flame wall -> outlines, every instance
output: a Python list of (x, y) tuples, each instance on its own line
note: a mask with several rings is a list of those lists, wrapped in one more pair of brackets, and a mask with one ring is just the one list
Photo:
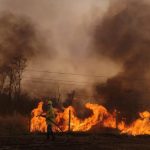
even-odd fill
[[(123, 121), (119, 122), (116, 122), (116, 114), (115, 110), (113, 114), (110, 114), (106, 108), (101, 105), (88, 103), (84, 106), (88, 109), (92, 110), (93, 114), (87, 118), (83, 119), (81, 119), (76, 116), (76, 112), (74, 108), (71, 106), (63, 110), (65, 111), (61, 112), (58, 112), (60, 111), (56, 109), (55, 111), (56, 115), (56, 119), (55, 121), (63, 131), (68, 131), (69, 111), (70, 109), (71, 113), (71, 121), (70, 128), (71, 126), (71, 131), (78, 131), (83, 132), (90, 131), (95, 125), (97, 129), (97, 130), (101, 130), (103, 128), (110, 128), (114, 129), (116, 128), (123, 134), (135, 135), (139, 135), (150, 134), (150, 112), (146, 111), (141, 113), (139, 113), (140, 117), (132, 123), (129, 125), (125, 125), (127, 124)], [(37, 105), (39, 106), (33, 110), (32, 113), (33, 116), (31, 120), (31, 132), (46, 132), (46, 123), (45, 118), (41, 117), (36, 117), (39, 115), (44, 112), (43, 111), (42, 108), (43, 102), (41, 102)], [(55, 126), (54, 125), (53, 130), (58, 131), (57, 127)]]

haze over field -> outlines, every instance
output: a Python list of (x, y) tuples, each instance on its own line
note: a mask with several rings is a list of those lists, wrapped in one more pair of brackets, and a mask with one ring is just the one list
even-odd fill
[[(108, 108), (113, 109), (117, 108), (120, 111), (126, 116), (129, 116), (132, 111), (133, 115), (128, 118), (133, 119), (136, 113), (144, 109), (149, 109), (150, 104), (149, 101), (150, 94), (149, 75), (149, 71), (148, 69), (150, 65), (149, 44), (150, 43), (149, 32), (150, 23), (149, 21), (150, 15), (149, 10), (150, 6), (148, 0), (141, 1), (139, 0), (88, 0), (43, 0), (0, 0), (0, 17), (1, 34), (6, 36), (7, 45), (1, 38), (1, 52), (1, 66), (7, 66), (9, 61), (17, 54), (27, 57), (27, 66), (23, 76), (22, 85), (22, 89), (27, 91), (31, 95), (39, 97), (46, 96), (54, 96), (59, 93), (61, 93), (62, 97), (72, 90), (79, 90), (79, 93), (88, 96), (95, 96), (95, 102), (105, 104)], [(10, 54), (10, 48), (12, 53)], [(58, 72), (58, 74), (53, 72)]]
[[(32, 58), (28, 64), (28, 69), (37, 70), (46, 70), (54, 72), (71, 72), (71, 73), (103, 75), (104, 77), (100, 78), (96, 78), (84, 76), (59, 75), (55, 74), (51, 74), (35, 72), (26, 72), (25, 76), (29, 78), (41, 78), (41, 77), (64, 80), (70, 80), (76, 82), (92, 82), (96, 80), (106, 80), (106, 78), (112, 76), (117, 73), (120, 67), (115, 63), (109, 59), (101, 57), (97, 57), (93, 54), (89, 54), (90, 51), (93, 51), (92, 41), (93, 35), (93, 28), (95, 27), (97, 20), (99, 21), (107, 10), (111, 1), (105, 0), (79, 0), (75, 1), (65, 0), (56, 0), (58, 1), (50, 0), (41, 1), (39, 0), (13, 0), (15, 1), (7, 0), (0, 0), (0, 4), (1, 16), (5, 12), (9, 12), (20, 16), (20, 15), (28, 17), (35, 26), (41, 37), (46, 43), (46, 49), (40, 49), (43, 55), (39, 54)], [(78, 86), (73, 84), (73, 87), (82, 88), (84, 85)], [(28, 81), (24, 81), (28, 89)], [(62, 86), (66, 86), (63, 83)], [(50, 86), (49, 84), (44, 86)], [(29, 86), (34, 86), (33, 84)], [(35, 91), (36, 94), (39, 93)], [(41, 85), (36, 86), (42, 86)]]

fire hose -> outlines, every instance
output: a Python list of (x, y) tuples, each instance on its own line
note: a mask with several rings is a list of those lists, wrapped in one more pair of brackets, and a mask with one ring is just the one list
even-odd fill
[(61, 129), (57, 123), (50, 119), (49, 121), (52, 123), (63, 133), (62, 129)]
[[(65, 133), (64, 132), (59, 126), (57, 123), (50, 119), (49, 121), (55, 125), (61, 132), (61, 133)], [(45, 119), (45, 116), (43, 115), (39, 115), (35, 117), (44, 117)], [(67, 138), (67, 142), (69, 139), (69, 138), (68, 134), (66, 134)]]
[[(50, 119), (48, 120), (55, 125), (62, 133), (63, 131), (62, 130), (57, 123)], [(35, 116), (38, 117), (46, 117), (42, 115), (37, 115), (39, 116)]]

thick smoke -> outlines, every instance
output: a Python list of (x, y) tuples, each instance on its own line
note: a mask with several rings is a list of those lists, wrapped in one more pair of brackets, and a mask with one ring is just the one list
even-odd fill
[(120, 5), (119, 1), (113, 5), (105, 16), (102, 22), (96, 27), (94, 37), (94, 41), (96, 48), (96, 52), (103, 56), (111, 58), (114, 61), (122, 65), (122, 71), (116, 76), (107, 80), (106, 84), (100, 84), (96, 86), (96, 88), (98, 95), (103, 95), (105, 101), (107, 106), (112, 109), (118, 109), (123, 114), (121, 115), (126, 117), (130, 120), (140, 111), (144, 109), (150, 109), (149, 97), (150, 95), (149, 83), (148, 73), (149, 75), (150, 61), (150, 10), (150, 5), (147, 3), (139, 0), (135, 0), (129, 1), (125, 0)]
[(42, 45), (37, 35), (37, 32), (34, 26), (31, 22), (27, 17), (19, 16), (14, 15), (10, 13), (2, 13), (2, 14), (0, 17), (0, 67), (3, 68), (7, 67), (12, 62), (15, 57), (19, 57), (27, 59), (32, 57), (35, 53), (39, 53), (39, 51), (42, 47)]
[[(98, 78), (86, 76), (78, 76), (50, 74), (42, 72), (25, 72), (25, 76), (28, 76), (29, 79), (23, 78), (22, 88), (38, 96), (49, 95), (58, 96), (59, 92), (62, 98), (69, 91), (76, 89), (85, 89), (89, 87), (94, 83), (103, 81), (106, 78), (113, 76), (120, 70), (120, 66), (122, 66), (122, 72), (113, 78), (109, 79), (106, 84), (101, 84), (96, 87), (98, 94), (103, 96), (107, 106), (112, 109), (116, 108), (125, 114), (122, 114), (126, 116), (132, 111), (133, 116), (147, 105), (148, 110), (150, 105), (148, 101), (150, 94), (148, 79), (150, 62), (149, 47), (150, 40), (149, 35), (150, 22), (149, 21), (150, 17), (149, 6), (146, 1), (141, 3), (139, 0), (122, 0), (121, 2), (118, 0), (111, 0), (113, 4), (105, 15), (104, 14), (108, 8), (108, 0), (103, 1), (91, 0), (86, 1), (82, 0), (74, 2), (68, 0), (60, 1), (51, 0), (47, 1), (33, 0), (32, 2), (29, 0), (24, 1), (14, 0), (13, 2), (10, 0), (4, 0), (0, 7), (2, 11), (7, 11), (9, 10), (16, 15), (6, 14), (0, 17), (0, 33), (2, 38), (0, 38), (0, 66), (7, 64), (17, 55), (22, 55), (28, 58), (36, 53), (38, 56), (36, 60), (29, 63), (28, 70), (45, 70), (55, 72), (70, 72), (76, 74), (102, 75), (104, 78)], [(48, 40), (49, 48), (45, 51), (46, 47), (43, 47), (43, 40), (39, 39), (35, 27), (28, 18), (20, 17), (20, 15), (24, 15), (30, 17), (37, 25), (43, 33), (44, 37)], [(95, 21), (97, 24), (97, 19), (101, 20), (94, 31), (94, 44), (96, 47), (96, 57), (99, 52), (99, 58), (95, 57), (95, 55), (88, 55), (89, 51), (93, 50), (92, 46), (92, 39), (93, 25), (95, 28)], [(53, 49), (57, 54), (51, 58), (49, 57)], [(40, 52), (45, 53), (46, 57), (41, 58)], [(37, 78), (36, 82), (32, 84), (32, 78)], [(73, 82), (59, 82), (56, 80), (69, 81), (75, 81)], [(53, 83), (48, 80), (42, 81), (45, 79), (52, 79)], [(79, 86), (82, 82), (87, 84)], [(81, 91), (79, 97), (84, 93)], [(89, 95), (92, 95), (90, 90)]]
[[(65, 98), (67, 93), (73, 90), (83, 89), (87, 89), (90, 93), (91, 96), (91, 85), (99, 80), (100, 81), (105, 80), (102, 78), (97, 78), (90, 76), (84, 76), (87, 74), (91, 75), (93, 74), (97, 75), (101, 74), (105, 76), (109, 75), (109, 77), (117, 73), (120, 67), (111, 61), (101, 58), (100, 60), (88, 54), (91, 49), (92, 38), (91, 34), (93, 30), (93, 26), (97, 19), (101, 19), (104, 13), (107, 9), (109, 0), (78, 0), (74, 1), (66, 0), (47, 0), (43, 1), (39, 0), (27, 0), (23, 1), (17, 0), (2, 0), (0, 3), (0, 11), (9, 11), (15, 14), (19, 15), (23, 15), (29, 17), (37, 26), (39, 31), (46, 40), (47, 46), (47, 50), (41, 48), (42, 53), (44, 56), (39, 55), (28, 63), (26, 70), (31, 70), (24, 72), (23, 76), (27, 77), (22, 79), (22, 89), (28, 91), (32, 95), (36, 97), (51, 96), (57, 96), (61, 93), (61, 99)], [(78, 74), (82, 74), (84, 75), (56, 74), (46, 73), (49, 72), (60, 72)], [(97, 69), (99, 65), (102, 69)], [(41, 71), (41, 72), (32, 71), (34, 70)], [(52, 50), (53, 50), (55, 54), (52, 54)]]

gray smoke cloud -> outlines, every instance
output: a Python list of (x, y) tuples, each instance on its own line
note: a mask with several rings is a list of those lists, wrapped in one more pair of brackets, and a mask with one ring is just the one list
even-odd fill
[(105, 104), (112, 109), (117, 109), (122, 112), (122, 115), (129, 119), (133, 119), (136, 116), (137, 112), (141, 111), (145, 109), (150, 109), (149, 96), (150, 98), (149, 72), (148, 68), (150, 67), (150, 49), (149, 51), (150, 43), (150, 4), (146, 1), (134, 0), (130, 1), (126, 0), (119, 4), (119, 1), (115, 1), (110, 8), (110, 9), (106, 14), (102, 22), (97, 25), (94, 36), (94, 41), (96, 49), (96, 53), (105, 57), (108, 57), (114, 61), (122, 65), (122, 71), (112, 78), (109, 78), (106, 83), (97, 85), (96, 88), (98, 95), (102, 95), (105, 100)]
[(20, 16), (17, 16), (10, 13), (6, 13), (5, 11), (0, 17), (0, 60), (0, 67), (3, 68), (8, 66), (12, 61), (15, 57), (22, 57), (27, 59), (30, 58), (37, 53), (40, 53), (40, 49), (42, 48), (42, 45), (38, 37), (36, 29), (35, 30), (34, 26), (28, 18)]
[[(92, 96), (93, 92), (93, 83), (99, 83), (94, 90), (96, 89), (100, 103), (104, 102), (106, 106), (113, 110), (114, 108), (120, 110), (124, 116), (130, 119), (134, 118), (138, 111), (145, 109), (149, 109), (150, 104), (148, 100), (150, 95), (149, 84), (149, 73), (148, 69), (150, 65), (149, 45), (150, 41), (149, 35), (150, 21), (149, 4), (148, 0), (141, 1), (137, 0), (80, 0), (73, 1), (69, 0), (47, 0), (43, 1), (39, 0), (0, 0), (0, 11), (1, 15), (0, 22), (1, 26), (0, 33), (6, 38), (0, 38), (1, 43), (6, 42), (10, 44), (2, 44), (1, 53), (1, 64), (5, 63), (16, 55), (21, 54), (29, 57), (36, 54), (36, 57), (33, 57), (28, 61), (27, 70), (43, 70), (53, 72), (69, 72), (77, 74), (81, 74), (102, 75), (103, 77), (78, 76), (68, 75), (49, 74), (45, 72), (39, 72), (25, 71), (22, 83), (22, 88), (34, 96), (45, 96), (49, 95), (58, 96), (58, 93), (65, 95), (69, 91), (80, 89), (79, 98), (81, 94)], [(12, 15), (5, 15), (4, 12), (10, 11)], [(37, 78), (35, 83), (32, 82), (32, 78)], [(73, 82), (63, 82), (65, 81), (75, 81)], [(81, 101), (84, 105), (85, 100)], [(18, 17), (18, 15), (26, 18)], [(48, 79), (43, 82), (43, 79)]]
[(35, 26), (32, 22), (28, 17), (22, 15), (18, 15), (8, 12), (2, 12), (4, 13), (0, 13), (0, 84), (1, 92), (3, 91), (7, 92), (8, 87), (10, 84), (8, 86), (8, 82), (10, 79), (12, 83), (15, 77), (16, 78), (14, 74), (13, 74), (16, 70), (20, 68), (19, 72), (20, 71), (25, 68), (28, 64), (29, 61), (34, 57), (40, 55), (42, 55), (41, 49), (44, 49), (46, 52), (46, 45)]
[[(47, 0), (43, 1), (39, 0), (1, 0), (0, 4), (1, 11), (9, 11), (15, 14), (24, 15), (29, 17), (36, 25), (40, 33), (42, 33), (43, 39), (46, 40), (47, 46), (47, 50), (41, 49), (45, 57), (38, 56), (33, 58), (28, 64), (28, 70), (45, 70), (55, 72), (69, 72), (77, 74), (101, 74), (105, 76), (113, 76), (121, 67), (109, 59), (103, 59), (103, 56), (100, 60), (94, 56), (89, 56), (89, 52), (93, 48), (91, 47), (92, 41), (92, 35), (93, 28), (97, 19), (101, 19), (104, 13), (107, 9), (109, 4), (109, 0), (79, 0), (75, 1), (65, 0)], [(78, 76), (66, 75), (50, 74), (43, 72), (33, 72), (29, 71), (24, 73), (24, 76), (30, 78), (38, 78), (38, 81), (33, 83), (24, 79), (22, 83), (25, 90), (27, 90), (34, 95), (47, 95), (53, 90), (52, 96), (58, 91), (58, 84), (61, 93), (66, 93), (71, 90), (75, 89), (90, 88), (93, 82), (102, 81), (106, 78), (98, 78), (86, 76)], [(43, 80), (43, 78), (56, 80), (75, 81), (68, 84), (68, 82), (64, 82), (52, 81), (43, 82), (39, 82), (39, 80)], [(56, 55), (51, 55), (53, 49)], [(91, 82), (85, 85), (84, 82), (89, 82)], [(97, 69), (99, 65), (101, 69)], [(75, 83), (77, 82), (83, 82), (83, 83)], [(41, 89), (41, 86), (45, 88)]]

